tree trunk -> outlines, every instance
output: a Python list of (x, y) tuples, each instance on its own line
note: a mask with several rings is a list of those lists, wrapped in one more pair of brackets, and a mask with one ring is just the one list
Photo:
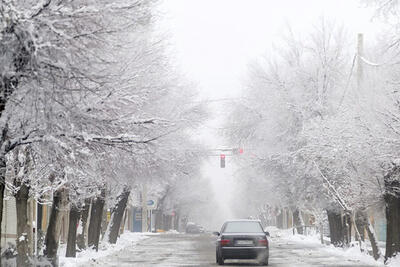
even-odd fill
[(57, 254), (59, 238), (59, 232), (58, 232), (61, 216), (62, 200), (63, 194), (63, 190), (59, 190), (54, 193), (51, 213), (47, 230), (45, 240), (45, 246), (44, 255), (50, 260), (51, 260), (53, 265), (56, 266), (58, 265), (57, 258)]
[(30, 260), (30, 244), (32, 241), (32, 234), (28, 234), (31, 230), (31, 223), (28, 217), (28, 209), (29, 187), (25, 184), (21, 184), (23, 185), (19, 185), (19, 189), (15, 196), (16, 201), (17, 223), (17, 237), (16, 241), (17, 247), (17, 266), (22, 267), (29, 266), (31, 265)]
[(400, 195), (397, 191), (400, 185), (399, 181), (395, 179), (391, 179), (391, 175), (385, 176), (385, 187), (386, 191), (384, 199), (385, 199), (386, 205), (387, 232), (386, 239), (386, 249), (385, 260), (394, 256), (400, 252)]
[(81, 211), (81, 216), (80, 221), (81, 219), (81, 233), (78, 234), (77, 239), (77, 244), (79, 249), (82, 250), (86, 249), (87, 233), (87, 223), (89, 215), (89, 212), (91, 200), (90, 198), (86, 198), (84, 204)]
[[(4, 196), (5, 186), (4, 175), (2, 178), (0, 175), (0, 254), (2, 250), (1, 243), (2, 245), (1, 236), (2, 230), (1, 225), (2, 227), (3, 210)], [(0, 266), (2, 266), (1, 261), (1, 255), (0, 258)]]
[(303, 230), (302, 219), (300, 217), (301, 215), (299, 209), (295, 208), (297, 209), (294, 209), (293, 216), (293, 220), (294, 226), (296, 229), (298, 234), (303, 234)]
[(344, 243), (342, 244), (347, 246), (350, 244), (351, 240), (351, 228), (352, 230), (351, 214), (348, 212), (346, 212), (342, 217), (343, 236)]
[(328, 219), (329, 223), (330, 234), (331, 244), (332, 244), (337, 247), (343, 247), (344, 243), (343, 228), (342, 217), (340, 213), (336, 211), (332, 210), (327, 210)]
[(279, 213), (280, 212), (277, 216), (277, 228), (283, 229), (284, 228), (283, 225), (283, 213), (281, 209), (279, 209)]
[(162, 214), (162, 229), (163, 231), (167, 231), (168, 230), (167, 227), (167, 216), (164, 214)]
[(358, 238), (361, 239), (357, 241), (360, 241), (365, 242), (365, 230), (366, 224), (365, 219), (363, 213), (364, 212), (358, 211), (356, 213), (355, 224), (356, 228), (357, 227), (359, 235), (359, 236), (360, 237), (356, 236), (357, 240)]
[(172, 229), (172, 219), (173, 219), (171, 215), (166, 215), (167, 221), (167, 231), (168, 231)]
[(376, 236), (372, 225), (369, 218), (368, 218), (367, 214), (364, 214), (364, 215), (366, 219), (366, 226), (367, 232), (372, 248), (373, 252), (373, 256), (375, 260), (378, 260), (381, 256), (381, 252), (378, 246), (378, 244)]
[[(2, 250), (1, 244), (3, 243), (1, 240), (1, 238), (2, 228), (1, 228), (3, 216), (3, 205), (4, 201), (5, 185), (5, 170), (6, 168), (5, 159), (4, 155), (0, 153), (0, 254)], [(2, 266), (1, 259), (1, 255), (0, 258), (0, 266)]]
[(320, 238), (321, 244), (324, 244), (324, 230), (323, 223), (321, 220), (320, 225)]
[(364, 241), (364, 239), (361, 235), (361, 230), (363, 233), (365, 228), (367, 231), (368, 237), (370, 241), (372, 249), (374, 259), (376, 260), (380, 258), (381, 256), (381, 252), (378, 246), (378, 244), (376, 236), (374, 230), (367, 213), (366, 214), (365, 210), (361, 210), (356, 212), (356, 216), (355, 221), (356, 221), (357, 229), (359, 229), (359, 233), (356, 235), (360, 234), (359, 239), (361, 252), (365, 248), (361, 245)]
[(117, 203), (113, 210), (112, 211), (111, 219), (109, 227), (109, 234), (108, 239), (109, 243), (114, 244), (116, 243), (118, 237), (122, 219), (126, 208), (128, 199), (130, 194), (130, 188), (125, 186), (122, 192), (118, 197), (117, 202)]
[(179, 223), (180, 219), (180, 213), (178, 212), (176, 212), (175, 216), (175, 220), (174, 227), (175, 225), (175, 230), (179, 232), (180, 227)]
[(35, 250), (36, 251), (41, 251), (42, 248), (44, 244), (44, 235), (45, 233), (43, 228), (42, 230), (43, 209), (43, 205), (39, 203), (37, 203), (37, 224), (36, 228), (37, 234), (37, 246)]
[(80, 210), (78, 206), (75, 204), (71, 204), (71, 206), (69, 214), (69, 221), (68, 236), (66, 253), (66, 257), (76, 257), (76, 245), (77, 229), (77, 225), (79, 221), (80, 214)]
[(89, 247), (93, 247), (98, 251), (99, 240), (100, 236), (101, 226), (102, 215), (105, 201), (105, 189), (102, 189), (101, 194), (102, 195), (98, 197), (93, 201), (92, 206), (92, 208), (90, 216), (90, 221), (88, 233), (88, 245)]
[(120, 235), (123, 234), (125, 229), (125, 225), (128, 217), (128, 211), (129, 210), (125, 209), (123, 219), (121, 223), (120, 232), (119, 236)]
[[(155, 228), (157, 232), (157, 229), (162, 229), (162, 211), (159, 209), (156, 210), (152, 212), (156, 212), (155, 217)], [(186, 228), (186, 225), (185, 226)]]
[(107, 220), (107, 214), (108, 212), (106, 208), (103, 208), (102, 216), (101, 221), (101, 227), (100, 236), (104, 238), (107, 234), (106, 234), (109, 224), (110, 220), (108, 223)]

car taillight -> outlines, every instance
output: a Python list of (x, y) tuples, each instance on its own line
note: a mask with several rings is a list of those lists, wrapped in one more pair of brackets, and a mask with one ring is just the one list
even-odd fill
[(223, 246), (228, 245), (229, 244), (231, 240), (227, 239), (221, 239), (220, 243), (222, 247)]
[(259, 245), (264, 246), (268, 246), (268, 240), (266, 239), (261, 239), (258, 241)]

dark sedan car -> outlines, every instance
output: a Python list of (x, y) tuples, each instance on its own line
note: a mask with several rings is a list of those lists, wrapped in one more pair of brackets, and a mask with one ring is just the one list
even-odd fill
[(188, 224), (187, 222), (186, 231), (185, 229), (186, 233), (194, 234), (203, 233), (204, 233), (204, 229), (203, 227), (191, 222), (189, 222)]
[(269, 245), (267, 237), (269, 233), (264, 231), (259, 220), (232, 220), (224, 223), (221, 229), (221, 232), (214, 232), (218, 236), (216, 248), (216, 260), (219, 265), (223, 265), (225, 259), (256, 259), (263, 265), (268, 265), (269, 253)]

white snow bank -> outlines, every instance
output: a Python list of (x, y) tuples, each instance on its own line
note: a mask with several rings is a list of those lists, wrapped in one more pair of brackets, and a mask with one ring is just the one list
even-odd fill
[(312, 247), (313, 250), (317, 250), (323, 254), (327, 254), (331, 255), (335, 258), (341, 258), (346, 259), (350, 261), (356, 262), (370, 266), (400, 267), (400, 255), (392, 259), (385, 265), (383, 261), (383, 257), (376, 262), (373, 257), (366, 252), (361, 252), (358, 246), (355, 246), (347, 248), (339, 248), (332, 245), (325, 245), (321, 244), (319, 235), (310, 235), (306, 236), (298, 234), (294, 235), (292, 229), (287, 229), (283, 230), (275, 227), (267, 227), (265, 230), (269, 232), (271, 236), (270, 240), (272, 244), (275, 238), (283, 239), (287, 241), (305, 245), (304, 247)]
[(397, 255), (396, 257), (389, 260), (387, 265), (385, 266), (396, 267), (400, 266), (400, 255)]
[(140, 233), (124, 232), (117, 241), (117, 244), (111, 244), (104, 242), (100, 243), (98, 253), (94, 250), (90, 249), (80, 252), (77, 252), (76, 258), (69, 258), (65, 257), (66, 245), (60, 246), (58, 251), (59, 257), (59, 267), (69, 267), (82, 266), (90, 261), (104, 257), (108, 256), (129, 246), (134, 246), (139, 241), (147, 238), (152, 234), (146, 233)]
[(183, 234), (175, 230), (167, 230), (169, 231), (165, 232), (165, 234)]

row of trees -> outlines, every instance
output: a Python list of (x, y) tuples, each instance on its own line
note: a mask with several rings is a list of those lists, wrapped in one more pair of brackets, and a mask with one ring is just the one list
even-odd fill
[[(373, 46), (362, 52), (360, 35), (358, 52), (354, 53), (357, 42), (350, 38), (344, 28), (321, 19), (312, 33), (302, 38), (289, 30), (276, 54), (264, 57), (250, 66), (245, 95), (232, 111), (227, 133), (233, 144), (242, 144), (250, 157), (240, 159), (241, 169), (238, 174), (246, 177), (246, 182), (254, 181), (265, 186), (258, 192), (254, 192), (251, 199), (261, 207), (266, 204), (289, 208), (293, 211), (294, 223), (301, 225), (300, 210), (314, 215), (317, 224), (322, 226), (325, 216), (329, 222), (331, 242), (336, 246), (347, 246), (351, 240), (352, 225), (363, 250), (364, 232), (367, 233), (372, 245), (374, 259), (382, 257), (367, 211), (386, 208), (387, 229), (386, 260), (400, 252), (400, 231), (399, 210), (400, 204), (399, 127), (400, 117), (398, 85), (399, 81), (398, 46), (397, 27), (385, 35)], [(379, 12), (386, 16), (397, 16), (399, 8), (397, 1), (368, 1), (378, 5)], [(387, 4), (393, 8), (387, 9)]]
[[(150, 181), (161, 193), (163, 188), (176, 184), (176, 180), (189, 176), (187, 168), (201, 153), (201, 148), (191, 151), (193, 144), (187, 130), (194, 127), (205, 118), (204, 108), (197, 102), (191, 101), (196, 97), (189, 84), (182, 81), (174, 67), (169, 62), (163, 47), (163, 37), (154, 33), (156, 0), (75, 1), (35, 0), (22, 1), (0, 0), (0, 9), (0, 224), (2, 220), (3, 200), (6, 190), (15, 197), (17, 208), (17, 266), (27, 266), (31, 264), (30, 253), (32, 226), (27, 214), (28, 199), (33, 198), (40, 203), (52, 203), (52, 210), (42, 253), (53, 260), (57, 257), (60, 217), (60, 211), (64, 208), (69, 208), (69, 227), (67, 256), (75, 257), (77, 242), (98, 248), (103, 210), (110, 207), (112, 214), (104, 239), (116, 243), (122, 218), (128, 199), (132, 192), (137, 193), (140, 184)], [(89, 227), (88, 233), (83, 232), (88, 223)], [(188, 170), (196, 175), (197, 170)]]

